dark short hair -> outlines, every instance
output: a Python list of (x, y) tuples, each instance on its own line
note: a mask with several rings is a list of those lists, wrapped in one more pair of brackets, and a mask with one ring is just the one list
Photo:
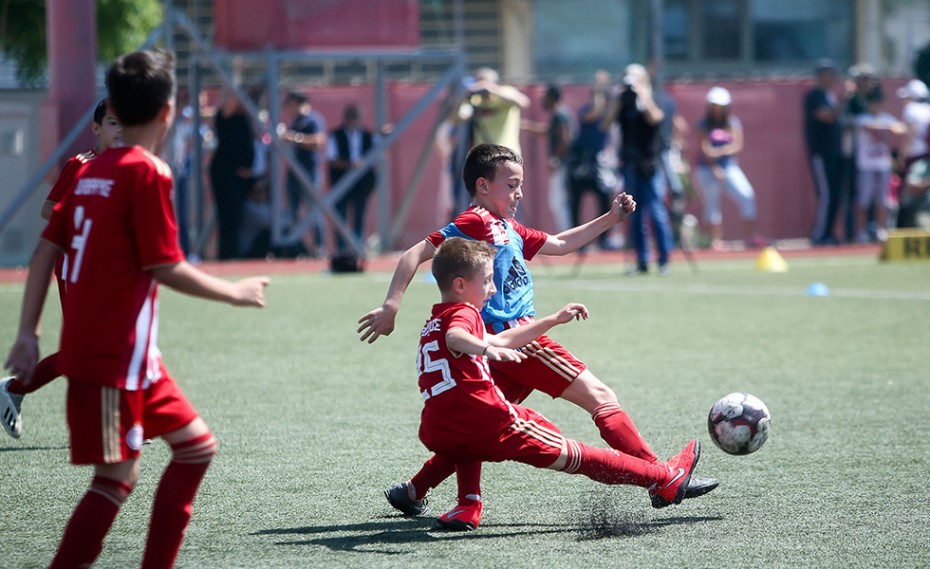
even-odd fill
[(554, 102), (559, 102), (561, 99), (561, 90), (558, 86), (554, 85), (549, 85), (545, 92), (545, 96)]
[(95, 108), (93, 116), (93, 122), (98, 125), (102, 125), (102, 122), (107, 112), (107, 99), (101, 99)]
[(497, 252), (496, 248), (488, 242), (456, 237), (452, 237), (444, 240), (433, 257), (431, 271), (440, 290), (444, 292), (450, 290), (455, 279), (460, 277), (468, 279), (472, 277), (488, 262), (492, 262)]
[(121, 56), (108, 68), (106, 82), (109, 94), (108, 98), (110, 109), (123, 126), (135, 126), (145, 124), (155, 119), (164, 107), (174, 99), (176, 86), (174, 68), (175, 57), (172, 52), (159, 49), (134, 52)]
[(472, 197), (476, 194), (477, 186), (477, 180), (482, 177), (493, 181), (498, 166), (509, 161), (522, 166), (524, 161), (521, 156), (511, 149), (501, 145), (484, 143), (477, 145), (469, 151), (466, 157), (462, 176), (467, 190)]
[(359, 120), (361, 117), (361, 109), (357, 104), (353, 103), (349, 103), (344, 107), (343, 112), (343, 119), (347, 121), (352, 120)]
[(286, 96), (285, 101), (286, 103), (295, 102), (301, 105), (308, 102), (309, 100), (305, 94), (294, 91), (290, 91)]
[(884, 95), (883, 91), (880, 86), (876, 84), (877, 85), (872, 86), (869, 90), (865, 95), (865, 100), (867, 103), (880, 102), (884, 101)]

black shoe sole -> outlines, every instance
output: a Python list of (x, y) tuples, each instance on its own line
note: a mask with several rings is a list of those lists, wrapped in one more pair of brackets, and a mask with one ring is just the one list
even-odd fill
[(684, 499), (690, 499), (702, 496), (710, 492), (719, 486), (719, 480), (705, 477), (693, 477), (685, 493)]
[(474, 531), (476, 528), (471, 524), (457, 520), (443, 521), (437, 518), (437, 525), (447, 530), (461, 532)]

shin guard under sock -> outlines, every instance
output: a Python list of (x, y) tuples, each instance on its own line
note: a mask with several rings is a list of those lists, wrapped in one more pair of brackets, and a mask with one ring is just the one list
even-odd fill
[(90, 567), (102, 550), (104, 540), (122, 504), (132, 491), (132, 486), (116, 480), (95, 476), (91, 483), (90, 488), (76, 507), (67, 525), (57, 552), (51, 564), (50, 569), (77, 567)]
[(592, 417), (604, 441), (611, 447), (623, 453), (654, 463), (659, 461), (639, 433), (630, 417), (616, 402), (602, 404), (595, 409)]
[(172, 446), (173, 457), (163, 474), (155, 495), (149, 533), (142, 565), (142, 569), (160, 569), (173, 567), (191, 516), (192, 505), (200, 484), (216, 451), (216, 441), (211, 432), (191, 440)]
[(436, 487), (442, 482), (456, 472), (456, 464), (450, 460), (439, 455), (434, 455), (426, 461), (421, 469), (409, 480), (416, 492), (416, 499), (421, 500), (427, 495), (430, 490)]

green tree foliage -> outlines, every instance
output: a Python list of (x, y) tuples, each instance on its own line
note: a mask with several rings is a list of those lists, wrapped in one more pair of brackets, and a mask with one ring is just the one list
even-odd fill
[[(42, 0), (0, 0), (0, 50), (17, 65), (17, 78), (26, 85), (35, 85), (41, 82), (47, 62), (46, 23), (46, 2)], [(95, 0), (97, 36), (97, 55), (100, 61), (110, 61), (120, 54), (137, 48), (142, 45), (148, 35), (163, 20), (160, 0)]]

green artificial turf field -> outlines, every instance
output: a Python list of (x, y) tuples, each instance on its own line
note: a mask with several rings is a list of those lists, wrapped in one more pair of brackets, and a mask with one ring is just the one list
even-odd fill
[[(273, 277), (267, 310), (239, 309), (180, 296), (162, 287), (160, 343), (170, 370), (218, 436), (221, 449), (202, 487), (177, 567), (215, 568), (380, 567), (679, 567), (930, 567), (927, 414), (930, 407), (930, 264), (881, 264), (872, 257), (791, 258), (785, 274), (755, 272), (752, 260), (705, 261), (695, 276), (681, 263), (670, 277), (623, 277), (621, 265), (588, 265), (575, 277), (571, 268), (533, 264), (539, 313), (548, 314), (571, 300), (586, 303), (592, 319), (555, 328), (552, 333), (610, 385), (660, 458), (675, 454), (693, 436), (704, 444), (698, 474), (719, 477), (721, 488), (706, 496), (660, 511), (651, 509), (644, 489), (601, 486), (587, 479), (513, 464), (489, 464), (484, 471), (485, 513), (482, 526), (470, 535), (436, 531), (431, 516), (410, 520), (396, 515), (381, 495), (386, 486), (410, 476), (428, 455), (416, 436), (421, 399), (417, 391), (414, 364), (419, 330), (438, 294), (421, 272), (408, 291), (393, 335), (370, 345), (358, 343), (355, 320), (382, 301), (391, 274), (376, 272), (348, 276), (298, 275)], [(67, 519), (90, 479), (89, 469), (69, 466), (63, 407), (64, 381), (59, 380), (24, 401), (24, 436), (16, 442), (0, 432), (0, 568), (44, 567), (50, 559)], [(773, 416), (772, 435), (759, 453), (743, 457), (728, 456), (714, 447), (706, 432), (706, 415), (716, 398), (733, 391), (751, 392), (766, 402)], [(138, 567), (154, 488), (169, 452), (158, 440), (143, 450), (141, 479), (110, 532), (96, 568)], [(589, 416), (570, 404), (534, 394), (526, 404), (546, 414), (567, 436), (603, 447)], [(0, 348), (4, 357), (15, 332), (22, 284), (0, 285)], [(45, 352), (57, 345), (58, 304), (52, 291), (46, 310)], [(451, 506), (456, 492), (450, 480), (430, 496), (434, 516)], [(819, 281), (829, 288), (828, 296), (808, 296), (808, 286)]]

